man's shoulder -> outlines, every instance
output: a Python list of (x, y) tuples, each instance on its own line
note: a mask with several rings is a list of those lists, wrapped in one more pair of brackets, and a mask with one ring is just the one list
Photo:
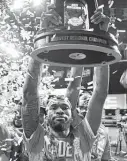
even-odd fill
[(83, 135), (88, 139), (93, 141), (94, 139), (95, 141), (96, 136), (95, 136), (91, 127), (87, 119), (88, 118), (86, 118), (82, 119), (82, 120), (78, 126), (77, 127), (79, 132), (80, 130), (81, 135)]

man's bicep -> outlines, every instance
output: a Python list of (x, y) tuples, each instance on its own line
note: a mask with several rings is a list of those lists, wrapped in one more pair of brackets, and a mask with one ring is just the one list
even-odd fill
[(96, 135), (98, 129), (100, 125), (102, 116), (102, 111), (106, 97), (106, 96), (101, 95), (97, 92), (95, 92), (90, 101), (88, 107), (88, 111), (86, 115), (86, 117), (95, 135)]
[(81, 134), (84, 138), (84, 139), (86, 142), (86, 146), (88, 149), (89, 151), (91, 149), (94, 141), (95, 141), (96, 137), (93, 132), (86, 118), (85, 118), (81, 120), (83, 121), (78, 125), (79, 130)]
[(32, 98), (34, 99), (29, 99), (25, 100), (25, 97), (23, 101), (22, 116), (23, 128), (26, 136), (27, 138), (31, 138), (30, 137), (37, 128), (37, 127), (39, 123), (39, 99), (36, 95), (35, 97)]

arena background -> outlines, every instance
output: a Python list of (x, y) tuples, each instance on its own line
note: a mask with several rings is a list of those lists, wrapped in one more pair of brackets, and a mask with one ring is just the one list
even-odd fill
[[(28, 63), (30, 58), (30, 54), (33, 50), (34, 45), (33, 40), (40, 26), (40, 22), (44, 0), (0, 0), (0, 81), (0, 122), (5, 125), (8, 129), (14, 133), (16, 132), (17, 128), (15, 128), (13, 124), (13, 120), (15, 116), (15, 112), (20, 108), (22, 100), (22, 90), (27, 70)], [(98, 0), (99, 5), (104, 4), (104, 13), (111, 17), (112, 23), (110, 27), (110, 32), (118, 37), (120, 50), (122, 55), (123, 62), (116, 63), (110, 66), (110, 81), (109, 94), (126, 94), (126, 90), (120, 85), (119, 80), (122, 74), (127, 67), (127, 18), (127, 0)], [(56, 88), (61, 89), (65, 88), (70, 80), (69, 77), (69, 68), (64, 68), (53, 67), (49, 67), (45, 65), (45, 69), (42, 71), (45, 76), (41, 82), (40, 87), (43, 91), (44, 96), (52, 91)], [(82, 90), (93, 91), (92, 75), (93, 77), (93, 68), (88, 68), (84, 70), (82, 84)], [(111, 141), (113, 144), (115, 146), (118, 136), (118, 131), (119, 129), (116, 123), (115, 127), (108, 127)], [(124, 114), (119, 116), (118, 123), (123, 124), (126, 120), (126, 118), (121, 121), (121, 118), (126, 114), (126, 110)], [(126, 152), (127, 151), (126, 144), (122, 138), (122, 150)], [(127, 158), (125, 158), (119, 154), (118, 157), (120, 161), (127, 160)], [(108, 121), (113, 122), (114, 118), (110, 115)], [(112, 147), (114, 151), (116, 147)], [(117, 123), (117, 120), (114, 121)], [(63, 78), (66, 77), (66, 79)]]

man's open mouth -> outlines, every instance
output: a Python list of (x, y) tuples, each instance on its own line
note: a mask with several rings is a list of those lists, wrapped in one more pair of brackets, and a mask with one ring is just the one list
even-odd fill
[(67, 118), (62, 116), (56, 116), (56, 118), (55, 116), (53, 120), (58, 121), (67, 121)]

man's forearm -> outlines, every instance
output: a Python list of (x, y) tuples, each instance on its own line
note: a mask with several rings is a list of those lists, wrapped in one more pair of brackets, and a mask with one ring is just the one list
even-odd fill
[(41, 63), (35, 60), (31, 59), (28, 69), (28, 71), (25, 82), (24, 87), (24, 96), (28, 97), (27, 96), (27, 94), (30, 93), (37, 93), (38, 84), (39, 84), (40, 77)]
[(22, 112), (23, 126), (26, 136), (29, 138), (34, 131), (35, 131), (38, 125), (39, 121), (39, 102), (38, 87), (40, 79), (40, 76), (41, 64), (35, 60), (31, 59), (31, 61), (28, 68), (28, 72), (24, 86), (23, 93), (23, 105)]
[(41, 63), (35, 60), (31, 59), (28, 69), (28, 70), (24, 86), (23, 91), (23, 98), (24, 102), (22, 103), (26, 104), (26, 102), (29, 106), (30, 105), (29, 107), (28, 105), (29, 109), (31, 106), (31, 103), (34, 103), (32, 104), (36, 103), (37, 100), (35, 99), (38, 99), (38, 88), (40, 80), (40, 73), (41, 67)]
[(94, 91), (100, 92), (99, 93), (100, 95), (102, 92), (102, 97), (105, 97), (106, 94), (106, 97), (108, 93), (109, 79), (109, 66), (104, 66), (102, 67), (95, 67), (94, 70), (94, 75), (93, 79), (94, 87)]
[(80, 88), (82, 79), (82, 75), (83, 67), (72, 67), (71, 70), (71, 78), (73, 78), (73, 81), (70, 82), (67, 89), (66, 95), (69, 99), (72, 105), (72, 107), (73, 111), (76, 107), (79, 95)]
[(100, 125), (104, 103), (108, 93), (109, 77), (109, 68), (108, 66), (104, 66), (102, 67), (97, 67), (95, 68), (94, 81), (94, 89), (93, 94), (88, 106), (88, 111), (86, 115), (88, 121), (94, 133), (96, 134), (97, 131)]

